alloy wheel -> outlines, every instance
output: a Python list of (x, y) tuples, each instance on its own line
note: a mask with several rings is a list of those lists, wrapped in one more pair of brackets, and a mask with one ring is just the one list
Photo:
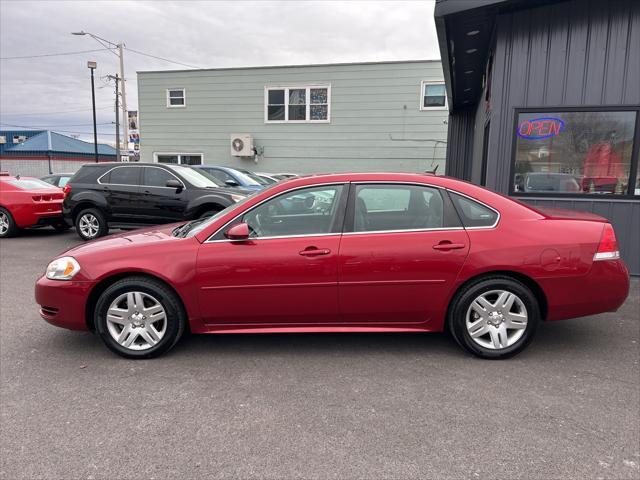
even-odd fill
[(167, 317), (164, 307), (156, 298), (149, 294), (137, 291), (120, 294), (110, 305), (106, 317), (106, 324), (110, 335), (122, 347), (132, 350), (146, 350), (152, 348), (162, 340), (167, 330)]
[(491, 290), (476, 297), (467, 310), (465, 321), (467, 332), (474, 342), (484, 348), (495, 350), (505, 349), (513, 345), (521, 339), (525, 332), (528, 322), (528, 316), (526, 308), (522, 300), (514, 293), (504, 290)]
[(9, 228), (9, 219), (7, 214), (3, 212), (0, 212), (0, 235), (4, 235), (8, 232)]
[(90, 213), (85, 213), (79, 220), (79, 228), (83, 235), (87, 238), (92, 238), (96, 236), (99, 230), (99, 224), (98, 219), (94, 215)]

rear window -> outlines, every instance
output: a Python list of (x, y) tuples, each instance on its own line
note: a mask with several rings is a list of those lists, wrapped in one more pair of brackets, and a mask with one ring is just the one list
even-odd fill
[(455, 207), (465, 228), (474, 227), (491, 227), (495, 225), (498, 219), (498, 213), (486, 206), (476, 201), (464, 196), (451, 192), (449, 192)]
[(23, 190), (28, 190), (46, 188), (51, 188), (52, 185), (48, 183), (38, 179), (16, 179), (14, 180), (10, 180), (7, 182), (14, 186)]

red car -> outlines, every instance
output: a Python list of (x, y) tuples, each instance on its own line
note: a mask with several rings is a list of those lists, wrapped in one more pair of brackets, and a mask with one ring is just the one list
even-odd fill
[(61, 231), (69, 228), (62, 215), (62, 205), (64, 194), (62, 190), (36, 178), (28, 177), (14, 177), (0, 171), (0, 238), (9, 237), (16, 234), (22, 228), (49, 226)]
[(586, 213), (536, 210), (501, 195), (455, 179), (422, 174), (359, 173), (310, 176), (281, 182), (208, 218), (116, 235), (72, 248), (53, 261), (36, 285), (35, 296), (44, 320), (69, 329), (96, 331), (111, 350), (128, 358), (149, 358), (170, 350), (186, 329), (196, 333), (346, 332), (438, 332), (448, 329), (459, 344), (478, 357), (501, 358), (516, 354), (531, 341), (539, 323), (614, 311), (624, 302), (629, 290), (629, 272), (620, 257), (613, 227), (603, 218)]

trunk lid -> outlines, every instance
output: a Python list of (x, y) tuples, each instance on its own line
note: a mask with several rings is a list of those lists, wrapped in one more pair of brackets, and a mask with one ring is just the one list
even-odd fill
[(588, 212), (577, 211), (554, 208), (541, 208), (536, 206), (532, 208), (547, 219), (552, 220), (566, 220), (589, 221), (604, 223), (609, 223), (609, 220), (599, 215)]

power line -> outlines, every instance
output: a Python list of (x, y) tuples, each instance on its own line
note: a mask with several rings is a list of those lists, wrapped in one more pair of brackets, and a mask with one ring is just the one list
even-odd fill
[[(70, 113), (74, 113), (88, 111), (92, 111), (92, 108), (82, 108), (84, 109), (68, 110), (64, 111), (48, 112), (24, 113), (10, 113), (0, 112), (0, 117), (5, 116), (23, 116), (46, 115), (54, 115)], [(104, 107), (97, 107), (96, 110), (100, 110), (113, 109), (113, 106), (108, 106)]]
[(47, 54), (43, 54), (23, 56), (1, 57), (0, 56), (0, 60), (10, 60), (27, 59), (47, 57), (62, 56), (89, 53), (97, 52), (101, 52), (105, 49), (94, 49), (92, 50), (88, 50), (68, 52), (53, 53)]
[(161, 60), (171, 63), (172, 63), (196, 69), (201, 69), (201, 67), (196, 66), (179, 62), (168, 59), (150, 54), (138, 51), (125, 46), (126, 50), (141, 55)]
[[(38, 125), (33, 125), (29, 126), (10, 124), (11, 123), (0, 122), (1, 125), (23, 128), (37, 128), (60, 127), (66, 127), (89, 126), (93, 126), (93, 123), (87, 124), (88, 123), (78, 124), (60, 124)], [(113, 122), (106, 122), (104, 123), (97, 123), (97, 125), (113, 125)]]
[[(74, 130), (67, 130), (54, 128), (56, 132), (60, 132), (76, 134), (83, 135), (93, 135), (93, 131), (89, 132), (82, 132)], [(16, 128), (34, 129), (38, 129), (38, 127), (32, 126), (17, 125), (7, 124), (1, 123), (4, 125)], [(98, 131), (99, 135), (104, 135), (115, 136), (115, 133), (105, 133), (99, 132)], [(111, 123), (106, 125), (112, 125)]]

